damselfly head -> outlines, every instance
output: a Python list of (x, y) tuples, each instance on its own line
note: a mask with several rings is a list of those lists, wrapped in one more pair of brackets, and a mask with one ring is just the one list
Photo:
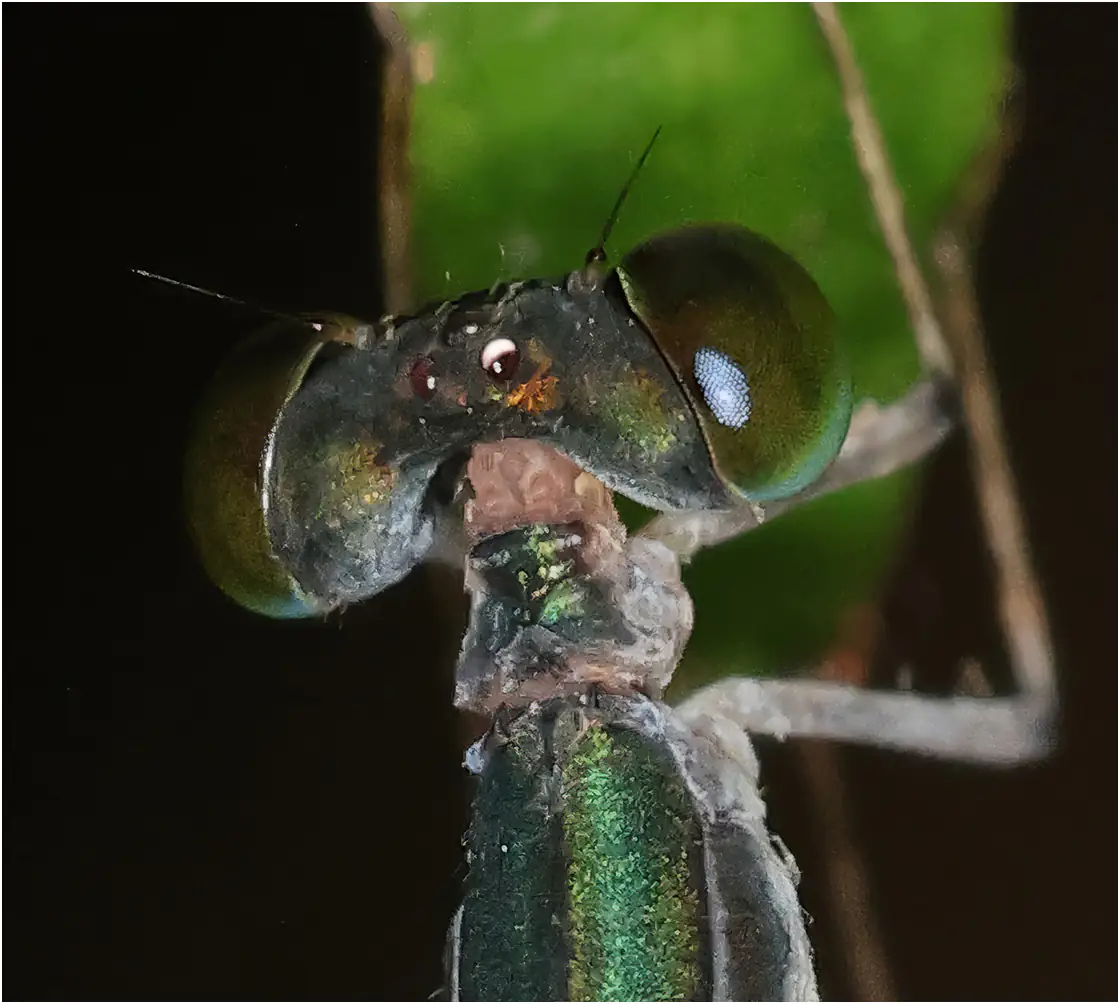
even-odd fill
[[(373, 326), (340, 317), (276, 317), (219, 372), (200, 411), (187, 462), (187, 512), (206, 568), (222, 589), (248, 608), (275, 616), (310, 616), (372, 596), (400, 579), (429, 554), (450, 518), (466, 509), (459, 491), (467, 458), (480, 445), (517, 439), (541, 442), (610, 490), (657, 509), (720, 508), (792, 495), (817, 478), (838, 452), (848, 426), (852, 398), (835, 339), (835, 320), (822, 294), (801, 266), (767, 240), (738, 225), (685, 226), (645, 241), (608, 270), (603, 246), (622, 200), (621, 196), (596, 250), (564, 281), (542, 279), (508, 283)], [(507, 516), (487, 511), (486, 527), (492, 532)]]

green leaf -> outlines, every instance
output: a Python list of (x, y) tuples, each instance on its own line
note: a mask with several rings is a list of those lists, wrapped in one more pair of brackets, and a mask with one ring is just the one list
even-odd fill
[[(809, 5), (607, 4), (417, 5), (398, 8), (417, 55), (412, 144), (415, 263), (420, 300), (442, 299), (504, 279), (565, 273), (583, 262), (635, 160), (658, 125), (663, 132), (622, 212), (608, 247), (613, 259), (651, 233), (691, 221), (731, 220), (757, 229), (800, 259), (818, 281), (840, 318), (858, 398), (894, 399), (917, 375), (917, 358), (891, 268), (854, 156), (831, 58)], [(772, 671), (806, 665), (828, 643), (841, 609), (872, 597), (905, 518), (908, 478), (903, 476), (817, 503), (698, 559), (685, 576), (697, 604), (697, 626), (677, 680), (685, 687), (718, 674)], [(841, 9), (902, 186), (912, 238), (923, 249), (970, 159), (994, 136), (1007, 61), (1007, 10), (999, 5), (850, 5)]]

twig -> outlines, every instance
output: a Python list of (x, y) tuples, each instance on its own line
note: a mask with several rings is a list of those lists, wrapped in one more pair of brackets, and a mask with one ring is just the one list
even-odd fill
[(385, 305), (386, 313), (401, 313), (412, 305), (412, 281), (410, 251), (411, 218), (410, 179), (408, 152), (411, 118), (412, 69), (408, 40), (402, 25), (389, 5), (384, 3), (369, 3), (367, 7), (375, 31), (383, 46), (383, 64), (378, 166), (377, 227), (381, 245)]
[(938, 234), (935, 256), (945, 287), (947, 317), (960, 363), (960, 392), (970, 446), (970, 459), (985, 535), (995, 565), (999, 615), (1016, 685), (1025, 693), (1034, 695), (1049, 708), (1051, 716), (1056, 711), (1057, 691), (1053, 655), (1045, 608), (1031, 558), (994, 388), (964, 250), (955, 231), (947, 229)]
[(911, 326), (924, 369), (930, 374), (946, 376), (952, 374), (952, 361), (934, 311), (933, 302), (907, 234), (902, 196), (891, 166), (879, 126), (870, 104), (863, 78), (834, 3), (813, 3), (819, 24), (835, 61), (851, 130), (853, 146), (888, 250), (892, 258), (896, 277), (909, 314)]
[(819, 836), (827, 862), (826, 872), (833, 912), (840, 920), (836, 927), (848, 964), (854, 999), (862, 1001), (891, 1001), (899, 999), (890, 970), (877, 920), (870, 900), (867, 867), (852, 827), (845, 797), (845, 784), (837, 746), (823, 743), (802, 744), (796, 751), (808, 795), (813, 805), (814, 830)]

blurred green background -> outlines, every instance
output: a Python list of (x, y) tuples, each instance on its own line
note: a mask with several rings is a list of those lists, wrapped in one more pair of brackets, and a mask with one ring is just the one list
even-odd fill
[[(414, 252), (418, 301), (443, 299), (505, 279), (564, 273), (579, 265), (598, 235), (630, 168), (657, 126), (663, 130), (608, 243), (613, 260), (651, 233), (689, 221), (736, 220), (766, 235), (797, 257), (815, 277), (839, 316), (858, 398), (897, 398), (917, 376), (917, 358), (904, 311), (856, 162), (831, 58), (808, 4), (403, 4), (396, 6), (413, 45), (415, 82), (412, 137)], [(696, 628), (673, 688), (674, 696), (717, 676), (808, 669), (834, 636), (842, 612), (873, 598), (906, 517), (912, 472), (830, 497), (697, 558), (684, 576), (696, 602)], [(924, 250), (969, 161), (994, 134), (1007, 68), (1008, 14), (1000, 5), (890, 5), (844, 5), (842, 13), (899, 177), (913, 240)]]

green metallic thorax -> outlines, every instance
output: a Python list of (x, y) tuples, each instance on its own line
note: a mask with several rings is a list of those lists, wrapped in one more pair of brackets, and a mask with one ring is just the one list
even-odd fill
[(563, 770), (563, 827), (569, 858), (568, 880), (569, 960), (568, 982), (569, 1000), (691, 1000), (700, 986), (700, 893), (695, 879), (700, 870), (694, 859), (700, 833), (682, 784), (663, 750), (636, 732), (595, 722), (573, 743)]
[(709, 995), (700, 825), (686, 787), (666, 745), (626, 717), (632, 701), (606, 699), (602, 709), (581, 706), (577, 701), (556, 701), (543, 713), (529, 713), (514, 722), (505, 737), (497, 730), (486, 740), (486, 762), (469, 837), (470, 880), (459, 929), (461, 1000), (697, 1000)]

